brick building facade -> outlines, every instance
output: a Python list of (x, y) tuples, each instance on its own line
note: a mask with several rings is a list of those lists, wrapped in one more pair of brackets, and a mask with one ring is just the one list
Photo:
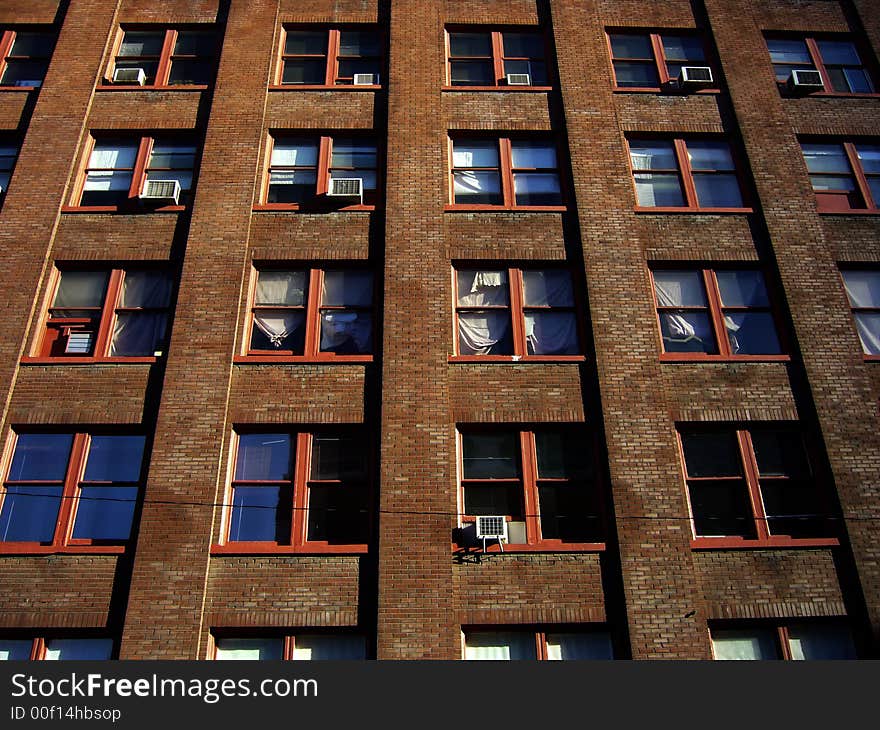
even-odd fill
[[(859, 657), (876, 657), (880, 646), (880, 349), (880, 14), (871, 0), (206, 0), (4, 0), (1, 5), (0, 147), (11, 149), (0, 217), (5, 309), (0, 338), (4, 496), (0, 509), (0, 641), (21, 642), (37, 658), (65, 639), (109, 639), (118, 658), (202, 659), (240, 638), (284, 640), (285, 656), (319, 638), (356, 637), (368, 659), (454, 659), (524, 637), (541, 659), (604, 640), (619, 659), (709, 658), (740, 642), (769, 640), (783, 658), (850, 636)], [(476, 514), (503, 514), (510, 532), (504, 551), (471, 538)], [(150, 179), (183, 181), (178, 200), (142, 198)], [(361, 177), (363, 199), (330, 196), (333, 179)], [(680, 81), (680, 66), (712, 69), (709, 82)]]

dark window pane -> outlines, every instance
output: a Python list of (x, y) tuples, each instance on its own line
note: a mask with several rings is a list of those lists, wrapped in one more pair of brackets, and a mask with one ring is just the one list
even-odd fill
[(464, 479), (501, 478), (519, 478), (519, 441), (518, 434), (513, 433), (483, 434), (475, 433), (473, 434), (462, 434), (463, 472)]
[(167, 317), (164, 313), (150, 312), (122, 312), (117, 315), (110, 350), (110, 356), (125, 356), (129, 357), (146, 356), (155, 356), (161, 352), (164, 343)]
[(363, 480), (366, 476), (366, 467), (367, 456), (364, 442), (362, 437), (352, 436), (339, 436), (315, 435), (312, 440), (311, 480)]
[(214, 52), (215, 44), (215, 37), (213, 33), (182, 31), (178, 32), (174, 50), (174, 55), (208, 56)]
[(529, 74), (531, 85), (546, 85), (548, 81), (546, 66), (543, 62), (531, 60), (508, 60), (504, 62), (504, 74)]
[(654, 59), (650, 38), (646, 35), (610, 34), (613, 58), (646, 59)]
[(238, 487), (234, 489), (229, 536), (229, 541), (252, 541), (286, 543), (290, 540), (292, 499), (289, 489), (277, 487)]
[(283, 67), (282, 84), (323, 85), (326, 80), (325, 76), (326, 66), (325, 60), (314, 60), (299, 59), (295, 60), (286, 60)]
[(359, 544), (368, 542), (369, 518), (367, 509), (368, 493), (364, 487), (313, 486), (309, 488), (307, 540), (326, 542), (333, 544)]
[(576, 318), (574, 312), (533, 311), (524, 313), (527, 352), (532, 355), (570, 355), (579, 353)]
[(11, 49), (10, 55), (15, 56), (26, 56), (45, 57), (50, 55), (52, 51), (54, 43), (54, 38), (53, 34), (28, 32), (16, 32), (14, 42)]
[(302, 203), (315, 197), (317, 176), (315, 170), (286, 171), (272, 171), (270, 175), (268, 202), (273, 203)]
[(659, 316), (664, 351), (672, 353), (677, 352), (700, 352), (708, 354), (717, 354), (718, 350), (714, 337), (709, 315), (701, 312), (678, 312), (662, 311)]
[(170, 85), (205, 85), (209, 83), (211, 76), (212, 66), (212, 62), (205, 61), (183, 60), (174, 60), (171, 66), (168, 83)]
[(786, 480), (762, 480), (761, 491), (769, 530), (772, 535), (785, 535), (796, 538), (823, 537), (833, 533), (832, 522), (822, 508), (816, 485), (810, 481)]
[(64, 479), (73, 439), (72, 434), (19, 434), (16, 441), (15, 450), (9, 474), (9, 481), (60, 481)]
[(320, 352), (332, 352), (338, 355), (346, 355), (369, 354), (372, 350), (372, 315), (368, 312), (361, 312), (332, 310), (321, 312), (320, 331)]
[(103, 302), (109, 276), (107, 272), (92, 272), (66, 271), (61, 273), (61, 279), (53, 303), (54, 308), (100, 307)]
[(743, 482), (708, 482), (690, 483), (689, 488), (695, 533), (698, 537), (738, 536), (753, 539), (756, 535), (748, 490)]
[(291, 351), (295, 354), (302, 354), (304, 347), (305, 323), (305, 315), (302, 311), (282, 310), (260, 310), (255, 313), (250, 346), (252, 350), (276, 350)]
[(503, 52), (505, 57), (526, 58), (543, 58), (544, 54), (544, 42), (541, 35), (533, 33), (521, 33), (505, 32), (503, 35)]
[(795, 624), (788, 628), (789, 645), (793, 660), (831, 660), (856, 659), (857, 655), (850, 630), (843, 626), (825, 625)]
[(562, 201), (559, 178), (556, 173), (534, 173), (516, 172), (514, 176), (514, 185), (515, 201), (517, 205), (561, 205)]
[(633, 87), (654, 88), (659, 86), (659, 77), (655, 65), (653, 64), (637, 62), (615, 61), (614, 66), (615, 76), (617, 85), (621, 87)]
[(291, 435), (283, 433), (269, 434), (239, 434), (235, 479), (241, 481), (281, 481), (292, 480), (293, 474)]
[(832, 89), (837, 92), (849, 93), (850, 89), (844, 69), (840, 68), (830, 67), (827, 71), (831, 81)]
[(513, 351), (513, 343), (510, 325), (510, 315), (508, 311), (478, 310), (459, 313), (459, 355), (510, 355)]
[(108, 639), (89, 638), (91, 639), (55, 639), (47, 642), (45, 660), (107, 660), (111, 658), (113, 650), (113, 641)]
[(820, 40), (817, 43), (822, 60), (827, 65), (853, 65), (857, 66), (861, 65), (861, 60), (854, 44), (848, 41)]
[(665, 35), (661, 38), (666, 58), (670, 60), (692, 62), (704, 62), (705, 56), (703, 45), (701, 39), (693, 36), (673, 36)]
[(592, 495), (587, 485), (539, 485), (539, 501), (541, 534), (544, 539), (562, 540), (564, 542), (598, 542), (602, 539), (598, 512), (593, 503)]
[(165, 38), (165, 32), (125, 32), (118, 56), (160, 56)]
[(781, 354), (781, 347), (776, 332), (773, 317), (767, 312), (731, 313), (724, 316), (726, 330), (732, 353), (737, 354)]
[(321, 302), (323, 306), (371, 306), (373, 290), (372, 274), (367, 271), (349, 270), (325, 271)]
[(492, 49), (490, 37), (489, 33), (449, 33), (450, 56), (478, 57), (491, 57), (492, 53)]
[(0, 542), (40, 542), (47, 543), (52, 541), (62, 497), (62, 487), (11, 486), (7, 486), (0, 513)]
[(376, 167), (376, 144), (355, 139), (343, 138), (335, 138), (333, 141), (330, 168), (363, 168), (370, 169)]
[(310, 31), (287, 31), (284, 54), (289, 55), (319, 55), (326, 54), (327, 46), (327, 33), (320, 31), (316, 32)]
[(125, 541), (129, 538), (138, 490), (136, 487), (83, 487), (80, 491), (72, 537), (78, 539)]
[(734, 271), (726, 271), (722, 270), (715, 273), (723, 305), (733, 307), (765, 307), (769, 305), (767, 294), (762, 275), (757, 271), (744, 270)]
[(698, 205), (705, 208), (737, 208), (742, 207), (743, 203), (738, 181), (734, 174), (694, 174), (693, 178), (696, 190)]
[(471, 85), (475, 86), (494, 85), (495, 81), (494, 71), (492, 63), (488, 61), (450, 61), (451, 85)]
[(733, 432), (710, 432), (698, 433), (683, 433), (681, 437), (688, 477), (692, 478), (738, 476), (742, 474), (740, 453), (737, 440)]
[(538, 473), (538, 479), (564, 478), (573, 479), (588, 479), (592, 477), (591, 442), (583, 433), (562, 431), (535, 431)]
[(109, 436), (91, 436), (87, 462), (83, 481), (91, 481), (137, 482), (140, 477), (145, 438), (143, 436), (109, 435)]
[(464, 491), (465, 513), (469, 515), (505, 515), (517, 518), (523, 518), (523, 493), (521, 485), (467, 485)]
[(9, 60), (3, 74), (0, 84), (8, 86), (18, 86), (22, 87), (27, 86), (38, 87), (41, 85), (48, 67), (48, 61), (39, 61)]
[(798, 434), (786, 431), (766, 429), (753, 429), (750, 434), (759, 470), (760, 476), (786, 476), (796, 478), (809, 476), (810, 469), (802, 439)]
[(771, 58), (772, 63), (796, 63), (813, 64), (805, 42), (801, 40), (775, 39), (768, 39), (767, 43)]
[(355, 74), (373, 74), (373, 83), (378, 83), (377, 79), (380, 72), (380, 62), (378, 59), (356, 60), (346, 60), (340, 59), (337, 72), (337, 76), (341, 78), (353, 78)]
[(342, 31), (340, 34), (340, 45), (339, 56), (378, 56), (380, 53), (378, 34), (374, 31)]
[(101, 171), (88, 173), (85, 183), (81, 201), (81, 205), (112, 206), (121, 204), (128, 200), (132, 179), (132, 171), (110, 172)]
[(523, 278), (524, 302), (525, 306), (574, 306), (571, 282), (571, 278), (568, 272), (563, 270), (545, 269), (547, 270), (524, 270), (522, 274)]
[(23, 640), (7, 639), (0, 639), (0, 661), (24, 661), (29, 659), (33, 643), (30, 639)]

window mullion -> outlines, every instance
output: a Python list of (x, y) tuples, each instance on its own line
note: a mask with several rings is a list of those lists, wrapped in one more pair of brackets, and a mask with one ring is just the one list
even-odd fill
[(327, 64), (326, 65), (325, 85), (330, 86), (335, 85), (336, 80), (338, 73), (338, 59), (340, 47), (341, 30), (337, 29), (331, 29), (328, 34)]
[(307, 433), (296, 433), (295, 438), (295, 456), (293, 494), (293, 511), (291, 523), (291, 536), (290, 545), (295, 546), (301, 546), (306, 540), (306, 512), (308, 505), (307, 485), (310, 466), (311, 434)]
[(791, 661), (793, 657), (792, 656), (790, 644), (790, 637), (788, 627), (784, 625), (777, 626), (777, 635), (783, 661), (784, 660)]
[(493, 57), (493, 65), (495, 80), (495, 86), (500, 85), (502, 79), (506, 78), (504, 73), (503, 52), (503, 40), (501, 31), (493, 31), (491, 34), (491, 42)]
[(537, 473), (535, 438), (533, 431), (522, 431), (520, 435), (520, 447), (521, 469), (524, 490), (524, 505), (526, 528), (527, 544), (534, 544), (540, 542), (540, 525), (538, 513)]
[(670, 81), (666, 60), (661, 37), (659, 34), (653, 33), (649, 35), (650, 41), (654, 55), (654, 59), (658, 72), (660, 84), (662, 86)]
[(115, 320), (115, 311), (120, 299), (124, 274), (122, 270), (117, 269), (112, 271), (109, 277), (99, 324), (98, 331), (95, 336), (96, 341), (93, 351), (95, 357), (107, 356), (109, 343), (112, 336), (112, 326)]
[(306, 305), (306, 316), (303, 355), (316, 358), (320, 351), (320, 306), (322, 302), (324, 270), (319, 269), (310, 269), (309, 275), (308, 291)]
[(526, 347), (522, 279), (521, 269), (509, 268), (508, 273), (511, 324), (514, 344), (514, 356), (524, 356), (527, 352)]
[(854, 143), (850, 142), (844, 142), (843, 146), (846, 154), (860, 193), (867, 209), (875, 209), (880, 201), (874, 201), (872, 193), (867, 178), (860, 163), (857, 150)]
[(319, 148), (317, 178), (317, 195), (327, 194), (329, 188), (330, 166), (331, 162), (332, 144), (332, 138), (328, 136), (321, 136), (319, 144)]
[(712, 322), (719, 354), (728, 357), (732, 355), (723, 312), (723, 305), (714, 270), (703, 270), (702, 275), (710, 310), (710, 317)]
[(499, 138), (499, 162), (501, 167), (500, 172), (503, 197), (504, 207), (512, 207), (515, 205), (514, 183), (512, 156), (512, 146), (510, 138)]
[(817, 70), (820, 74), (826, 92), (833, 93), (834, 89), (830, 77), (822, 59), (816, 40), (813, 38), (805, 38), (805, 42), (809, 53)]
[(674, 139), (674, 147), (686, 196), (688, 207), (693, 208), (698, 208), (699, 206), (693, 175), (686, 144), (683, 139)]
[(768, 540), (770, 536), (769, 527), (767, 523), (760, 487), (759, 474), (750, 434), (747, 430), (739, 430), (737, 436), (745, 470), (745, 476), (749, 491), (756, 524), (758, 539), (763, 540)]
[(547, 660), (548, 656), (546, 638), (546, 633), (542, 631), (538, 631), (535, 635), (536, 649), (536, 656), (537, 660)]
[(291, 635), (287, 635), (283, 637), (283, 649), (282, 660), (292, 660), (294, 656), (295, 646), (295, 636)]
[(140, 141), (134, 167), (132, 173), (132, 178), (129, 191), (129, 198), (135, 198), (139, 196), (144, 183), (147, 167), (153, 144), (153, 137), (143, 137)]
[(37, 660), (41, 660), (45, 657), (46, 645), (45, 639), (42, 637), (35, 637), (33, 640), (29, 659), (33, 661)]
[(74, 436), (65, 476), (61, 501), (53, 541), (53, 546), (59, 546), (67, 544), (72, 530), (71, 518), (74, 511), (74, 502), (76, 501), (79, 481), (84, 470), (84, 462), (86, 457), (87, 435), (83, 433), (79, 433)]
[(177, 30), (167, 30), (161, 51), (154, 82), (155, 86), (167, 86), (170, 73), (171, 61), (171, 57), (176, 42), (177, 34)]

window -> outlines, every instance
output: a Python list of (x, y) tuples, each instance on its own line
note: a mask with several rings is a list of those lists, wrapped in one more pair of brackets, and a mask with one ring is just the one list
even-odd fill
[(58, 272), (40, 349), (41, 357), (105, 358), (151, 358), (162, 354), (166, 350), (168, 313), (172, 286), (171, 277), (165, 272), (149, 269), (128, 268), (91, 270), (65, 269)]
[(839, 212), (862, 211), (873, 213), (880, 211), (880, 143), (863, 141), (802, 141), (801, 145), (813, 189), (815, 193), (819, 212)]
[(43, 660), (108, 660), (114, 657), (114, 641), (109, 638), (100, 637), (88, 638), (58, 637), (47, 636), (35, 638), (0, 637), (0, 661)]
[(713, 655), (715, 660), (841, 660), (858, 658), (851, 633), (847, 627), (839, 622), (825, 621), (796, 621), (789, 623), (760, 622), (760, 624), (744, 625), (719, 624), (710, 628)]
[(735, 546), (745, 540), (785, 544), (791, 541), (827, 538), (832, 534), (832, 521), (812, 473), (804, 443), (798, 431), (788, 426), (767, 424), (744, 427), (725, 426), (687, 427), (679, 431), (695, 538), (719, 538), (705, 543)]
[(464, 630), (464, 660), (609, 660), (614, 658), (609, 634), (605, 631), (592, 629), (588, 630), (577, 626), (548, 627), (529, 628), (517, 627), (508, 629), (487, 631), (476, 627)]
[(683, 209), (715, 211), (744, 211), (741, 184), (730, 145), (726, 141), (711, 139), (688, 139), (628, 138), (638, 208)]
[(344, 546), (345, 551), (365, 551), (369, 533), (369, 481), (367, 449), (363, 433), (352, 430), (328, 430), (310, 432), (241, 432), (236, 434), (231, 506), (227, 517), (226, 542), (241, 547), (243, 543), (261, 544), (272, 551), (303, 551)]
[(654, 269), (652, 274), (663, 352), (677, 359), (704, 359), (753, 358), (757, 356), (781, 356), (782, 351), (764, 279), (759, 271), (747, 269)]
[[(214, 31), (191, 29), (147, 29), (133, 28), (123, 30), (108, 76), (107, 81), (118, 85), (154, 87), (183, 86), (205, 86), (210, 83), (214, 69), (217, 40)], [(143, 85), (131, 79), (116, 80), (116, 72), (125, 69), (131, 69), (134, 74), (139, 68), (144, 74)]]
[(22, 547), (47, 546), (53, 549), (69, 547), (120, 545), (128, 540), (141, 483), (145, 441), (142, 435), (128, 434), (54, 432), (50, 433), (15, 433), (11, 462), (3, 486), (2, 503), (0, 507), (0, 540), (7, 552), (13, 542)]
[(250, 326), (249, 355), (300, 357), (310, 359), (329, 359), (358, 357), (371, 359), (373, 333), (372, 328), (373, 279), (371, 271), (355, 269), (262, 269), (257, 272)]
[(305, 632), (296, 634), (254, 635), (244, 637), (222, 636), (214, 636), (214, 660), (366, 660), (366, 642), (363, 636), (346, 632), (323, 632), (309, 633)]
[(40, 87), (43, 82), (55, 44), (55, 33), (23, 30), (7, 30), (0, 33), (0, 58), (3, 62), (0, 66), (0, 86), (9, 86), (31, 88)]
[[(624, 90), (659, 91), (663, 89), (680, 88), (678, 82), (683, 66), (710, 66), (703, 40), (697, 35), (669, 32), (657, 33), (627, 32), (609, 32), (609, 37), (616, 88)], [(717, 89), (717, 82), (709, 85), (711, 89)]]
[(563, 203), (555, 142), (539, 138), (455, 138), (451, 140), (452, 167), (451, 172), (452, 203), (457, 207), (496, 208), (546, 207), (561, 210)]
[[(266, 200), (270, 206), (305, 210), (320, 208), (337, 210), (341, 208), (359, 208), (361, 203), (371, 206), (376, 202), (378, 185), (377, 174), (377, 147), (373, 140), (356, 136), (300, 136), (277, 133), (272, 136)], [(350, 179), (357, 178), (362, 181), (363, 201), (352, 198), (328, 196), (332, 179)]]
[[(539, 31), (500, 31), (455, 29), (447, 31), (448, 55), (448, 85), (453, 86), (478, 87), (507, 87), (530, 86), (545, 87), (549, 85), (546, 57), (546, 45), (544, 35)], [(527, 75), (527, 79), (522, 77), (508, 81), (508, 74)]]
[(848, 269), (841, 272), (857, 330), (865, 355), (876, 357), (880, 356), (880, 270), (866, 270)]
[(794, 71), (819, 71), (825, 94), (872, 94), (875, 90), (874, 84), (855, 43), (847, 37), (803, 38), (782, 37), (766, 39), (777, 82), (786, 87)]
[(17, 158), (19, 150), (19, 146), (17, 142), (8, 137), (0, 136), (0, 203), (1, 205), (9, 186), (12, 174)]
[(457, 355), (468, 357), (486, 357), (497, 356), (506, 361), (523, 358), (570, 357), (582, 360), (570, 273), (562, 268), (522, 269), (518, 268), (488, 269), (459, 268), (455, 271), (457, 336)]
[(379, 86), (381, 79), (382, 53), (381, 37), (377, 28), (352, 26), (340, 28), (284, 28), (280, 74), (280, 85), (285, 86), (314, 87), (337, 86), (354, 86), (356, 75), (369, 74), (371, 79), (357, 78), (359, 86)]
[[(158, 209), (178, 210), (190, 201), (197, 150), (194, 144), (178, 139), (162, 137), (102, 137), (94, 139), (88, 157), (79, 206), (107, 210), (136, 209), (143, 208), (150, 211)], [(176, 202), (172, 199), (146, 200), (140, 197), (147, 181), (174, 181), (180, 184), (180, 196)]]
[[(505, 516), (508, 523), (509, 543), (514, 546), (538, 546), (577, 549), (600, 549), (603, 531), (594, 445), (589, 433), (581, 428), (542, 426), (530, 430), (461, 428), (460, 432), (462, 521), (467, 527), (476, 521), (476, 516), (491, 515)], [(468, 530), (462, 530), (463, 539)]]

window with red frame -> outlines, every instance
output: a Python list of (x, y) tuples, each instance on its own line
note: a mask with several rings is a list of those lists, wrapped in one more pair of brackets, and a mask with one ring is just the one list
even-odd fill
[(0, 542), (5, 545), (65, 547), (79, 546), (122, 545), (130, 536), (135, 506), (142, 483), (145, 437), (141, 435), (110, 434), (97, 432), (31, 433), (13, 433), (14, 442), (10, 464), (4, 480), (0, 518)]
[(851, 631), (847, 625), (839, 620), (794, 619), (782, 622), (773, 620), (756, 622), (716, 622), (710, 628), (713, 656), (715, 660), (836, 660), (856, 659), (857, 655)]
[[(678, 82), (683, 66), (711, 66), (703, 39), (697, 35), (678, 33), (673, 31), (651, 32), (614, 31), (608, 33), (616, 87), (620, 89), (658, 91), (664, 88), (679, 88)], [(717, 88), (717, 82), (708, 87), (713, 89)]]
[(688, 353), (723, 359), (730, 358), (781, 355), (782, 351), (767, 290), (761, 272), (750, 269), (653, 269), (652, 274), (656, 306), (658, 314), (663, 352), (670, 354)]
[(316, 268), (286, 269), (265, 269), (258, 270), (251, 314), (249, 354), (296, 357), (315, 359), (360, 356), (368, 356), (372, 353), (373, 295), (373, 279), (371, 271), (360, 269), (320, 269)]
[(452, 162), (451, 183), (452, 203), (456, 206), (474, 206), (491, 208), (562, 207), (563, 203), (556, 147), (552, 140), (539, 138), (470, 138), (457, 136), (450, 141)]
[[(86, 166), (79, 206), (115, 210), (178, 208), (190, 202), (197, 151), (196, 146), (191, 142), (171, 137), (103, 137), (93, 138)], [(169, 199), (147, 200), (140, 197), (147, 181), (178, 181), (181, 192), (177, 203)]]
[(39, 351), (42, 357), (112, 358), (119, 357), (153, 357), (161, 355), (165, 350), (172, 282), (169, 274), (158, 270), (129, 267), (123, 269), (78, 270), (68, 269), (59, 270)]
[(856, 327), (865, 355), (873, 357), (880, 357), (880, 269), (843, 269), (841, 273)]
[(108, 660), (114, 658), (114, 639), (97, 636), (93, 637), (73, 636), (67, 635), (51, 635), (23, 638), (19, 636), (0, 637), (0, 661), (49, 660)]
[(366, 641), (364, 636), (346, 631), (312, 631), (304, 630), (293, 633), (278, 632), (266, 633), (249, 632), (245, 637), (240, 630), (235, 634), (224, 632), (213, 637), (213, 660), (366, 660)]
[(827, 538), (834, 534), (833, 522), (813, 474), (802, 437), (795, 428), (779, 425), (751, 425), (747, 427), (728, 426), (682, 427), (679, 431), (695, 538), (735, 538), (745, 540), (771, 541), (775, 538), (792, 539)]
[(31, 88), (36, 88), (42, 85), (54, 48), (56, 36), (54, 32), (23, 29), (17, 30), (8, 29), (0, 32), (0, 86), (9, 86)]
[[(213, 31), (186, 28), (174, 29), (159, 29), (129, 28), (122, 31), (106, 81), (110, 83), (150, 87), (185, 86), (204, 86), (209, 84), (212, 78), (215, 65), (217, 38)], [(130, 80), (116, 80), (116, 71), (126, 69), (136, 74), (137, 70), (143, 71), (143, 84)]]
[(370, 495), (367, 446), (362, 432), (327, 429), (311, 432), (237, 432), (231, 502), (225, 536), (227, 543), (243, 543), (306, 548), (322, 545), (365, 548), (369, 534), (370, 516), (368, 510)]
[(0, 205), (6, 194), (17, 158), (19, 150), (19, 143), (15, 138), (7, 136), (0, 135)]
[(457, 354), (461, 356), (505, 356), (512, 358), (579, 356), (581, 352), (571, 275), (567, 270), (555, 268), (512, 268), (494, 269), (462, 267), (455, 270), (457, 338)]
[(374, 140), (356, 136), (311, 136), (280, 132), (272, 134), (266, 201), (269, 205), (294, 209), (309, 209), (322, 206), (336, 209), (358, 205), (359, 201), (348, 198), (334, 198), (328, 196), (333, 178), (360, 179), (363, 193), (363, 204), (375, 205), (377, 194), (377, 149)]
[(777, 82), (783, 89), (790, 90), (789, 83), (793, 71), (819, 71), (825, 94), (871, 94), (876, 91), (872, 76), (863, 60), (856, 43), (850, 38), (837, 36), (817, 37), (802, 37), (768, 37), (766, 41)]
[(382, 47), (381, 36), (377, 28), (349, 26), (338, 28), (314, 28), (286, 27), (283, 34), (280, 79), (281, 86), (327, 86), (354, 85), (357, 76), (358, 85), (377, 86), (381, 81)]
[(870, 212), (880, 212), (880, 142), (873, 141), (801, 141), (801, 146), (817, 202), (819, 212), (842, 212), (863, 210)]
[(602, 541), (603, 531), (594, 445), (588, 433), (584, 429), (542, 426), (526, 430), (461, 428), (459, 432), (461, 461), (461, 501), (465, 524), (475, 522), (476, 516), (504, 516), (508, 523), (510, 545), (597, 544)]
[(630, 137), (628, 143), (638, 208), (709, 210), (742, 210), (744, 204), (740, 177), (731, 147), (726, 141), (714, 139), (671, 139)]
[(528, 628), (520, 626), (487, 630), (481, 627), (464, 628), (464, 659), (497, 661), (520, 660), (609, 660), (614, 658), (610, 635), (601, 627), (586, 627), (579, 625), (564, 625), (560, 626), (539, 626)]
[[(518, 30), (500, 31), (461, 28), (447, 30), (448, 72), (448, 83), (452, 86), (490, 87), (507, 86), (514, 88), (518, 86), (545, 86), (549, 84), (546, 59), (546, 42), (543, 33), (537, 30), (530, 31)], [(517, 74), (519, 78), (508, 80), (508, 74)]]

